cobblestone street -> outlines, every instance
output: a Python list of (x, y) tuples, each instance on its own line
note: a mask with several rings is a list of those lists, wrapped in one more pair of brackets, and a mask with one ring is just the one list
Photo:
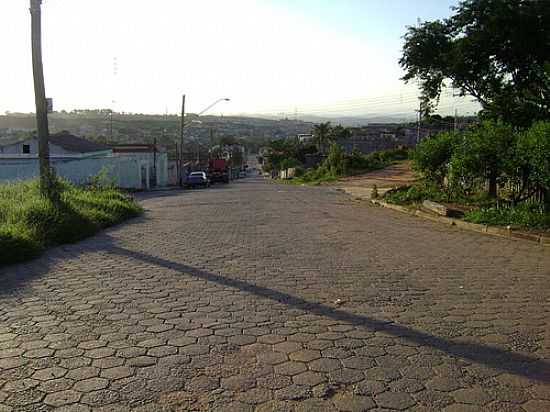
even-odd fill
[(33, 262), (0, 270), (0, 411), (227, 411), (486, 411), (519, 412), (550, 411), (550, 251), (533, 244), (470, 233), (354, 201), (331, 189), (272, 184), (254, 178), (205, 190), (142, 195), (146, 215), (79, 243), (56, 248)]

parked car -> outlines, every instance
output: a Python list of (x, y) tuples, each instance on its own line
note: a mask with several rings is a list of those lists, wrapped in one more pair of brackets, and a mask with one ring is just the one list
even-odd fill
[(188, 176), (185, 185), (188, 188), (204, 187), (208, 187), (210, 182), (205, 172), (201, 171), (196, 171), (198, 172), (191, 172)]
[(246, 171), (240, 171), (239, 174), (239, 178), (245, 178), (247, 176)]

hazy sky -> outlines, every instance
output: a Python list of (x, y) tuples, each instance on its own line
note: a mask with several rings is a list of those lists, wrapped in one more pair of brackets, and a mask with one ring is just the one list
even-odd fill
[[(136, 0), (43, 0), (43, 54), (47, 97), (54, 97), (55, 110), (81, 108), (113, 108), (119, 111), (153, 113), (178, 112), (182, 93), (187, 94), (187, 111), (197, 112), (219, 97), (230, 97), (232, 102), (221, 102), (210, 113), (284, 113), (345, 114), (354, 115), (367, 112), (400, 113), (416, 106), (414, 85), (406, 86), (398, 79), (403, 75), (397, 63), (406, 26), (416, 24), (417, 18), (427, 20), (449, 16), (455, 0)], [(0, 111), (34, 111), (30, 45), (29, 0), (0, 0), (0, 34), (3, 57), (0, 67)], [(451, 112), (457, 107), (466, 111), (470, 106), (445, 100), (443, 106)]]

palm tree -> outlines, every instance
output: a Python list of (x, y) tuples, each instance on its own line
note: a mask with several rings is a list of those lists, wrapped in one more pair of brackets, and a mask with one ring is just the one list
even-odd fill
[(330, 121), (315, 125), (313, 129), (315, 140), (318, 149), (322, 154), (326, 153), (326, 149), (332, 138), (331, 135), (331, 127)]

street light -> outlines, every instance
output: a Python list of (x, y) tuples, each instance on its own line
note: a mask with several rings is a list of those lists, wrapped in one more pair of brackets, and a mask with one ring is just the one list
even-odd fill
[(202, 111), (198, 113), (198, 116), (202, 115), (205, 112), (211, 108), (218, 103), (222, 101), (230, 101), (230, 99), (228, 98), (220, 98), (208, 106)]
[[(181, 122), (180, 133), (180, 140), (179, 163), (179, 181), (180, 187), (183, 187), (183, 175), (182, 171), (183, 163), (183, 154), (184, 132), (184, 128), (186, 127), (185, 120), (185, 95), (183, 95), (182, 104)], [(198, 113), (198, 117), (204, 113), (211, 108), (217, 104), (222, 101), (230, 101), (230, 98), (219, 98), (200, 112)]]

